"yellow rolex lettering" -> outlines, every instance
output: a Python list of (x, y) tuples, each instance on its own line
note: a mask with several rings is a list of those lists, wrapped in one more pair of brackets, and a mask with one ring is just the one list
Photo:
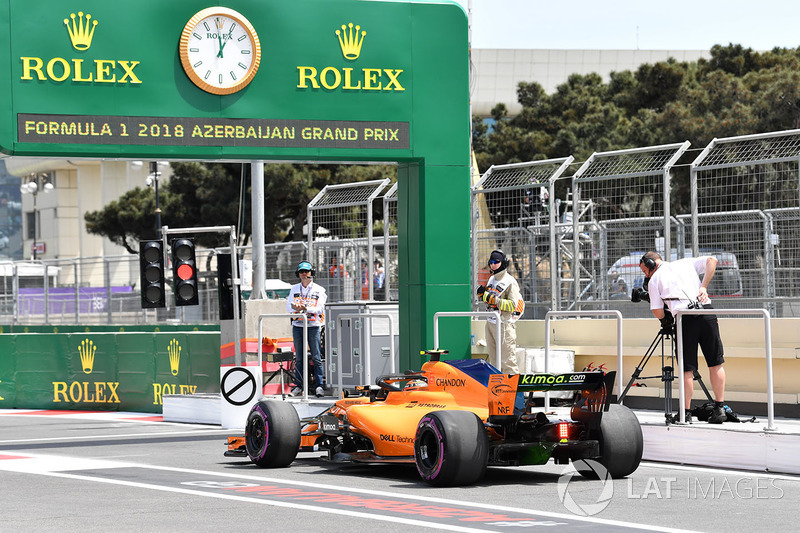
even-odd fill
[(34, 80), (30, 73), (35, 72), (38, 80), (43, 81), (47, 79), (45, 75), (42, 71), (43, 63), (43, 59), (36, 57), (21, 57), (23, 64), (23, 74), (21, 78), (23, 80)]
[(299, 76), (299, 82), (296, 88), (308, 88), (307, 82), (310, 81), (311, 85), (314, 89), (319, 89), (319, 85), (316, 79), (317, 73), (316, 68), (310, 67), (298, 66)]
[[(331, 67), (327, 67), (321, 71), (320, 76), (320, 81), (325, 88), (330, 90), (335, 89), (341, 84), (341, 75), (337, 68)], [(333, 75), (333, 83), (328, 81), (329, 76), (328, 76), (331, 72)]]
[(154, 398), (153, 404), (156, 405), (162, 405), (162, 388), (160, 384), (154, 383), (153, 382)]
[(401, 69), (383, 69), (385, 74), (388, 76), (389, 80), (385, 87), (385, 90), (389, 90), (393, 85), (395, 91), (403, 91), (405, 90), (399, 82), (397, 78), (404, 71)]
[(107, 382), (108, 387), (110, 396), (108, 402), (111, 403), (120, 403), (120, 400), (117, 394), (117, 389), (120, 383), (116, 382)]
[(101, 382), (95, 382), (94, 385), (94, 393), (93, 397), (97, 403), (106, 403), (105, 394), (105, 383)]
[(381, 73), (381, 69), (367, 68), (363, 69), (364, 77), (364, 90), (382, 90), (382, 85), (379, 80)]
[(69, 400), (67, 393), (67, 386), (66, 382), (53, 382), (54, 390), (53, 400), (55, 403), (62, 402), (68, 402)]
[[(54, 81), (63, 81), (70, 77), (71, 72), (71, 68), (69, 62), (62, 58), (53, 58), (48, 62), (46, 70), (49, 77), (51, 79)], [(59, 77), (55, 73), (55, 68), (57, 64), (61, 66), (61, 74)]]
[(116, 62), (113, 60), (95, 60), (96, 68), (96, 75), (95, 80), (99, 83), (111, 83), (116, 82), (116, 74), (113, 74), (109, 79), (109, 75), (113, 69), (115, 69)]
[(135, 75), (133, 71), (135, 67), (139, 65), (140, 61), (125, 61), (121, 60), (117, 62), (123, 69), (125, 71), (125, 75), (120, 78), (119, 83), (127, 83), (126, 79), (130, 76), (131, 80), (130, 83), (138, 84), (142, 83), (140, 79)]
[(356, 90), (361, 88), (361, 81), (359, 80), (355, 86), (352, 85), (351, 80), (353, 68), (343, 68), (344, 74), (344, 82), (343, 89), (350, 90)]
[(73, 382), (69, 388), (69, 397), (72, 402), (77, 403), (81, 401), (83, 397), (82, 391), (82, 387), (80, 382)]
[(82, 75), (83, 59), (72, 59), (73, 65), (74, 75), (71, 81), (80, 82), (89, 82), (93, 81), (92, 74), (89, 74), (88, 78), (83, 78)]

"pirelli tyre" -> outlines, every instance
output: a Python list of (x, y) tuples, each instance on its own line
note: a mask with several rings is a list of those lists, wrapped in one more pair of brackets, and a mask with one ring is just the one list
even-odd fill
[[(611, 403), (609, 411), (603, 412), (599, 432), (596, 437), (599, 441), (600, 455), (597, 461), (605, 468), (607, 475), (614, 479), (628, 476), (636, 470), (640, 464), (643, 452), (643, 437), (641, 427), (633, 411), (622, 405)], [(580, 459), (573, 464), (577, 471), (584, 477), (595, 479), (604, 474)]]
[(474, 413), (467, 411), (450, 410), (427, 413), (419, 422), (415, 438), (414, 449), (416, 467), (423, 480), (432, 485), (439, 486), (449, 486), (468, 485), (476, 482), (482, 478), (486, 469), (488, 458), (488, 438), (482, 422)]
[(247, 453), (252, 462), (260, 467), (269, 468), (278, 468), (285, 467), (293, 462), (299, 450), (301, 438), (301, 431), (299, 417), (293, 406), (287, 402), (262, 400), (255, 404), (249, 413), (245, 429), (245, 445)]

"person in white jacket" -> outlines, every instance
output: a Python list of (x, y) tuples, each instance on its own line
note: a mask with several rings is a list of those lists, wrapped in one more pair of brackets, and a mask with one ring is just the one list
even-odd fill
[(496, 339), (496, 320), (493, 316), (487, 319), (485, 333), (489, 360), (492, 361), (496, 350), (497, 342), (500, 342), (502, 372), (508, 374), (518, 374), (519, 370), (516, 356), (516, 322), (524, 312), (524, 304), (517, 280), (507, 270), (509, 262), (502, 250), (495, 250), (491, 253), (488, 263), (492, 275), (489, 279), (486, 287), (479, 286), (477, 292), (490, 311), (499, 311), (501, 320), (500, 339)]
[[(313, 386), (317, 397), (324, 396), (322, 359), (321, 358), (321, 334), (325, 316), (326, 292), (324, 288), (313, 281), (315, 271), (311, 263), (307, 261), (301, 261), (296, 268), (296, 276), (300, 279), (300, 283), (293, 285), (287, 300), (287, 312), (297, 314), (305, 314), (307, 321), (307, 341), (311, 356), (312, 369), (314, 378)], [(304, 353), (303, 338), (303, 320), (299, 318), (292, 318), (295, 359), (295, 381), (296, 385), (291, 392), (292, 397), (302, 394), (306, 383), (303, 371), (303, 357)]]

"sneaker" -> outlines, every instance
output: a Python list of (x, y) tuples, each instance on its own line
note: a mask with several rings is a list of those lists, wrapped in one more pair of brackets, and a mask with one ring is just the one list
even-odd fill
[(321, 387), (317, 387), (315, 393), (317, 398), (325, 396), (325, 393), (323, 387), (319, 386)]
[(294, 397), (299, 396), (303, 394), (303, 389), (299, 387), (294, 387), (290, 393), (291, 394), (289, 395)]
[(727, 420), (727, 414), (723, 406), (715, 406), (709, 419), (708, 422), (712, 424), (720, 424)]

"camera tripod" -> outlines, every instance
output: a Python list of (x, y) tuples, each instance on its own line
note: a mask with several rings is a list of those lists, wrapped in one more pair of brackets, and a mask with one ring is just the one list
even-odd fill
[[(678, 420), (677, 416), (672, 416), (672, 383), (675, 379), (673, 362), (677, 359), (676, 350), (677, 342), (675, 325), (673, 324), (666, 328), (662, 327), (655, 337), (650, 346), (640, 361), (621, 395), (617, 398), (620, 404), (635, 382), (639, 380), (660, 378), (664, 385), (665, 411), (665, 418), (668, 425)], [(641, 374), (650, 359), (656, 352), (660, 345), (661, 351), (662, 371), (660, 375), (642, 377)], [(709, 401), (714, 401), (697, 370), (693, 370), (693, 377), (699, 384)], [(665, 347), (665, 341), (670, 341), (671, 347), (668, 354)], [(679, 410), (684, 406), (678, 406)]]

